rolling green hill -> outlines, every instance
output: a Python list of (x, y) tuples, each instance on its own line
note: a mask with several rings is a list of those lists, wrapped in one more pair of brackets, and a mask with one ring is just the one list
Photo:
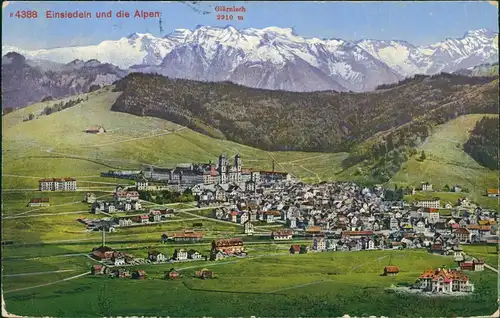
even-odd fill
[[(485, 198), (484, 194), (486, 189), (498, 187), (498, 170), (491, 170), (482, 166), (463, 150), (463, 145), (468, 139), (477, 122), (483, 118), (483, 114), (474, 114), (457, 118), (437, 127), (433, 134), (423, 144), (417, 148), (417, 154), (413, 155), (403, 164), (401, 169), (390, 179), (389, 184), (396, 184), (406, 186), (418, 186), (421, 182), (430, 181), (435, 189), (442, 189), (446, 184), (450, 186), (457, 184), (471, 192), (472, 198), (478, 202), (498, 209), (498, 201), (493, 198)], [(420, 159), (421, 151), (424, 151), (426, 159), (422, 161)], [(461, 195), (453, 194), (454, 202)], [(488, 115), (489, 117), (498, 119), (498, 115)]]
[[(94, 92), (72, 97), (71, 99), (81, 98), (85, 100), (74, 106), (52, 114), (40, 116), (34, 120), (22, 122), (30, 113), (37, 114), (46, 107), (55, 104), (53, 101), (35, 104), (15, 111), (2, 117), (3, 153), (2, 189), (17, 188), (36, 188), (38, 177), (72, 176), (82, 180), (103, 181), (98, 177), (100, 172), (112, 169), (138, 169), (143, 165), (153, 165), (168, 167), (178, 163), (215, 161), (223, 151), (231, 156), (238, 153), (242, 156), (244, 167), (271, 169), (273, 157), (280, 164), (276, 165), (276, 170), (285, 170), (311, 181), (318, 181), (316, 173), (320, 174), (321, 179), (325, 179), (341, 169), (339, 164), (348, 155), (344, 153), (331, 154), (300, 152), (268, 152), (229, 141), (212, 138), (162, 119), (110, 111), (110, 107), (121, 93), (112, 91), (110, 86)], [(101, 125), (107, 130), (106, 134), (95, 135), (84, 133), (85, 129), (93, 125)], [(32, 178), (17, 177), (27, 176)]]
[(351, 151), (354, 146), (378, 133), (408, 125), (422, 116), (428, 122), (427, 114), (433, 113), (438, 124), (463, 114), (474, 113), (497, 113), (498, 84), (492, 84), (493, 78), (471, 77), (448, 74), (415, 77), (390, 88), (372, 92), (356, 93), (318, 92), (302, 93), (254, 89), (230, 83), (213, 83), (174, 79), (152, 74), (132, 73), (116, 82), (116, 91), (123, 92), (112, 106), (114, 111), (166, 119), (213, 137), (222, 138), (268, 150), (318, 151), (326, 152)]
[(493, 170), (498, 170), (499, 133), (499, 122), (498, 117), (485, 117), (478, 121), (471, 133), (470, 137), (464, 145), (464, 150), (474, 158), (477, 162), (486, 167)]
[[(387, 181), (401, 185), (417, 185), (422, 181), (430, 181), (439, 186), (458, 184), (468, 188), (478, 199), (486, 188), (496, 186), (496, 172), (484, 168), (457, 146), (465, 143), (469, 137), (466, 127), (471, 130), (483, 114), (463, 116), (440, 125), (428, 125), (425, 132), (413, 146), (413, 154), (399, 153), (400, 167), (393, 167), (394, 171), (386, 180), (376, 179), (371, 168), (377, 164), (377, 156), (346, 167), (345, 160), (353, 155), (345, 152), (333, 153), (303, 152), (269, 152), (223, 139), (214, 138), (163, 119), (112, 111), (111, 107), (123, 93), (114, 91), (113, 85), (87, 94), (71, 97), (84, 100), (69, 108), (29, 121), (22, 122), (30, 113), (37, 114), (46, 107), (61, 102), (53, 101), (35, 104), (2, 116), (3, 150), (3, 172), (2, 189), (27, 188), (37, 188), (37, 178), (57, 176), (73, 176), (80, 181), (103, 182), (102, 186), (110, 186), (109, 179), (99, 177), (99, 173), (113, 169), (137, 169), (149, 165), (169, 167), (179, 163), (215, 161), (221, 152), (231, 156), (240, 152), (245, 168), (271, 169), (274, 157), (277, 170), (285, 170), (307, 182), (351, 180), (373, 183), (382, 183)], [(418, 118), (409, 124), (378, 133), (354, 149), (375, 149), (380, 142), (387, 142), (387, 136), (393, 135), (395, 140), (401, 140), (403, 147), (407, 147), (413, 130), (404, 128), (424, 120)], [(84, 129), (94, 125), (102, 125), (108, 133), (98, 135), (86, 134)], [(481, 96), (481, 89), (489, 90), (488, 86), (468, 90), (469, 98)], [(428, 156), (423, 162), (417, 160), (422, 149)], [(84, 186), (98, 186), (102, 184), (89, 183)], [(395, 152), (388, 151), (390, 156), (396, 157)]]

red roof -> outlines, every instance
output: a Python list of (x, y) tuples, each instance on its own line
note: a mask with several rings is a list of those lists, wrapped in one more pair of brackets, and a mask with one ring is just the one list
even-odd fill
[(291, 248), (295, 251), (297, 252), (300, 251), (300, 245), (292, 245)]
[(272, 236), (288, 236), (293, 235), (293, 232), (290, 230), (285, 230), (281, 231), (274, 231), (272, 232)]
[(370, 236), (374, 235), (374, 232), (372, 231), (343, 231), (342, 234), (342, 236)]
[(147, 215), (141, 215), (140, 218), (143, 219), (149, 219), (149, 216)]
[(49, 202), (49, 198), (34, 198), (30, 200), (30, 203), (47, 203)]
[(385, 266), (384, 271), (387, 273), (399, 273), (399, 267), (395, 266)]
[(433, 280), (437, 280), (441, 278), (446, 281), (444, 282), (449, 282), (453, 280), (466, 281), (468, 280), (468, 277), (464, 275), (461, 271), (454, 270), (440, 269), (435, 269), (437, 270), (430, 269), (432, 270), (427, 270), (422, 274), (418, 277), (425, 279), (430, 278)]
[(499, 194), (500, 190), (500, 189), (488, 189), (487, 192), (489, 194)]
[(226, 247), (230, 246), (243, 245), (243, 242), (241, 238), (230, 238), (232, 239), (227, 239), (215, 240), (211, 243), (217, 247)]
[(321, 232), (321, 227), (317, 226), (311, 226), (307, 228), (306, 231), (307, 232)]
[(116, 195), (119, 197), (127, 197), (134, 196), (138, 197), (139, 195), (139, 193), (135, 191), (119, 191), (121, 192), (116, 192)]
[(459, 228), (455, 230), (454, 229), (454, 233), (461, 234), (470, 234), (469, 230), (465, 228)]

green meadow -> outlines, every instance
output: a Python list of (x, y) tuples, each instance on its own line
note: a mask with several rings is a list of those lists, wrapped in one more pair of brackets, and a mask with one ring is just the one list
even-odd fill
[[(145, 281), (87, 276), (48, 286), (17, 292), (8, 292), (4, 295), (8, 311), (20, 315), (41, 316), (87, 317), (131, 315), (144, 316), (285, 316), (289, 317), (310, 316), (341, 316), (345, 314), (358, 316), (381, 315), (396, 317), (410, 317), (491, 315), (496, 309), (496, 275), (490, 271), (470, 274), (471, 281), (477, 285), (473, 295), (465, 297), (423, 297), (390, 293), (385, 289), (393, 285), (405, 285), (413, 283), (420, 273), (426, 269), (445, 265), (453, 266), (452, 259), (417, 251), (371, 251), (347, 253), (339, 252), (298, 255), (266, 256), (244, 259), (231, 259), (214, 262), (193, 262), (159, 265), (146, 265), (134, 268), (146, 270), (148, 277)], [(392, 264), (401, 267), (400, 275), (389, 277), (380, 276), (384, 266), (388, 265), (389, 257)], [(193, 277), (195, 271), (205, 268), (215, 271), (216, 279), (199, 280)], [(184, 275), (179, 280), (171, 281), (162, 279), (164, 272), (174, 267)]]
[[(388, 183), (392, 188), (395, 183), (399, 186), (408, 186), (419, 187), (421, 182), (430, 182), (436, 190), (442, 189), (447, 184), (451, 187), (457, 184), (464, 188), (468, 188), (470, 193), (429, 193), (440, 197), (444, 201), (455, 203), (459, 196), (465, 196), (481, 205), (489, 208), (498, 209), (498, 199), (485, 197), (486, 189), (498, 187), (498, 171), (491, 170), (481, 166), (474, 159), (464, 152), (462, 146), (467, 140), (477, 121), (486, 116), (495, 116), (491, 115), (474, 114), (459, 117), (437, 127), (436, 131), (418, 149), (418, 154), (410, 158)], [(421, 151), (425, 152), (426, 158), (423, 162), (418, 160)]]

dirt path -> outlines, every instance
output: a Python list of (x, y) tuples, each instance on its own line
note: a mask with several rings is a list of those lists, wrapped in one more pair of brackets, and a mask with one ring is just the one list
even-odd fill
[(310, 173), (314, 175), (317, 179), (319, 183), (322, 181), (318, 174), (311, 170), (306, 168), (302, 165), (300, 165), (301, 168)]
[(6, 275), (2, 275), (2, 277), (10, 277), (27, 276), (38, 275), (49, 274), (58, 273), (71, 272), (75, 270), (54, 270), (56, 271), (38, 272), (26, 273), (14, 274)]
[(303, 287), (318, 284), (328, 282), (333, 282), (330, 280), (324, 280), (320, 281), (317, 281), (309, 283), (298, 285), (293, 286), (276, 290), (274, 290), (266, 293), (274, 293), (287, 290)]
[(51, 285), (65, 281), (67, 281), (79, 278), (90, 274), (90, 272), (86, 272), (78, 275), (67, 278), (61, 280), (55, 281), (49, 283), (33, 286), (22, 288), (12, 290), (4, 291), (3, 294), (27, 290)]

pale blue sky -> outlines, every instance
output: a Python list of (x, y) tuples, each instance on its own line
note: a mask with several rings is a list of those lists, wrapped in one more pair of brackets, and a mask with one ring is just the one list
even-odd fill
[[(160, 2), (11, 2), (3, 9), (2, 28), (3, 45), (10, 45), (28, 49), (33, 49), (96, 44), (104, 40), (115, 40), (135, 32), (142, 33), (148, 32), (156, 36), (165, 35), (177, 28), (193, 29), (197, 25), (226, 26), (229, 21), (216, 21), (215, 5), (228, 5), (245, 6), (244, 20), (229, 23), (238, 29), (251, 27), (260, 28), (271, 26), (286, 27), (294, 27), (298, 35), (323, 38), (340, 38), (348, 40), (371, 39), (388, 39), (405, 40), (413, 44), (420, 45), (435, 43), (449, 37), (461, 37), (468, 30), (484, 28), (498, 32), (498, 12), (496, 7), (486, 2), (412, 2), (408, 1), (394, 2), (293, 2), (202, 2), (199, 7), (211, 13), (204, 15), (200, 14), (186, 4), (166, 1)], [(133, 13), (136, 9), (148, 11), (158, 11), (162, 13), (163, 34), (160, 31), (158, 19), (95, 19), (95, 12), (113, 10), (113, 14), (120, 9)], [(93, 19), (48, 19), (44, 17), (46, 10), (65, 11), (92, 11)], [(33, 9), (38, 11), (38, 19), (21, 19), (9, 16), (19, 10)]]

